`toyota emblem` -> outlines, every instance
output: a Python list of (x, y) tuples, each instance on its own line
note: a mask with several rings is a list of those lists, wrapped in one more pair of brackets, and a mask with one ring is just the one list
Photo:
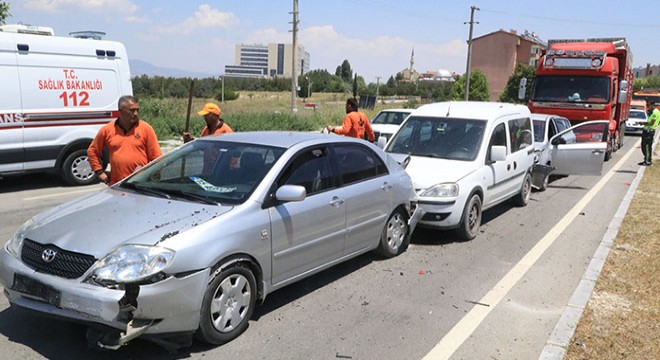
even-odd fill
[(41, 257), (43, 261), (47, 263), (51, 263), (55, 258), (58, 252), (53, 249), (47, 249), (43, 251)]

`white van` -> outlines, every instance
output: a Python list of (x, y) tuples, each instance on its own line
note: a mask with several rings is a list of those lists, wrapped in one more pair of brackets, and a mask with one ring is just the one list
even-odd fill
[(87, 160), (86, 149), (102, 125), (118, 117), (117, 101), (121, 95), (133, 95), (127, 55), (124, 45), (117, 42), (91, 39), (53, 36), (52, 29), (20, 25), (0, 25), (0, 113), (0, 176), (11, 174), (41, 171), (58, 171), (66, 182), (73, 185), (85, 185), (96, 180)]
[[(422, 215), (419, 226), (440, 229), (455, 229), (459, 239), (470, 240), (477, 236), (483, 211), (512, 198), (518, 206), (526, 206), (530, 196), (535, 158), (535, 148), (529, 109), (525, 106), (502, 103), (484, 102), (444, 102), (421, 106), (412, 112), (385, 147), (386, 151), (402, 162), (413, 181)], [(557, 162), (589, 162), (595, 171), (601, 172), (606, 147), (607, 121), (588, 123), (590, 133), (584, 133), (577, 137), (592, 136), (589, 143), (572, 144), (553, 138), (553, 159)], [(575, 132), (565, 138), (576, 139)], [(583, 152), (587, 156), (578, 156), (576, 152)]]

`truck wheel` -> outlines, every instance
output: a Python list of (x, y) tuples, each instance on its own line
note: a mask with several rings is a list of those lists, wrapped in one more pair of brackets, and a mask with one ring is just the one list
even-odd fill
[(471, 240), (475, 238), (478, 232), (480, 226), (482, 214), (482, 205), (481, 200), (478, 194), (473, 194), (467, 203), (464, 209), (459, 227), (455, 232), (458, 237), (463, 240)]
[(61, 174), (64, 181), (70, 185), (76, 186), (83, 185), (88, 185), (98, 181), (89, 163), (86, 149), (82, 149), (74, 151), (68, 155), (63, 163), (61, 170)]

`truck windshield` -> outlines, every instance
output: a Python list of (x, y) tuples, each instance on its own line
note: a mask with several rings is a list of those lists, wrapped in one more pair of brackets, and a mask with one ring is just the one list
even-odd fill
[(536, 76), (534, 83), (534, 87), (532, 97), (532, 101), (544, 101), (567, 102), (605, 104), (610, 102), (610, 82), (608, 77), (578, 76)]

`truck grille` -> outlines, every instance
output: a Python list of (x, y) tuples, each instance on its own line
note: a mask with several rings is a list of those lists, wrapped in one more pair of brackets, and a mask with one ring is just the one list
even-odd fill
[[(21, 256), (21, 260), (30, 267), (39, 272), (53, 275), (70, 279), (81, 277), (97, 260), (93, 256), (64, 250), (54, 245), (43, 245), (26, 238), (22, 247)], [(52, 261), (48, 262), (43, 259), (44, 252), (49, 249), (55, 252)]]

